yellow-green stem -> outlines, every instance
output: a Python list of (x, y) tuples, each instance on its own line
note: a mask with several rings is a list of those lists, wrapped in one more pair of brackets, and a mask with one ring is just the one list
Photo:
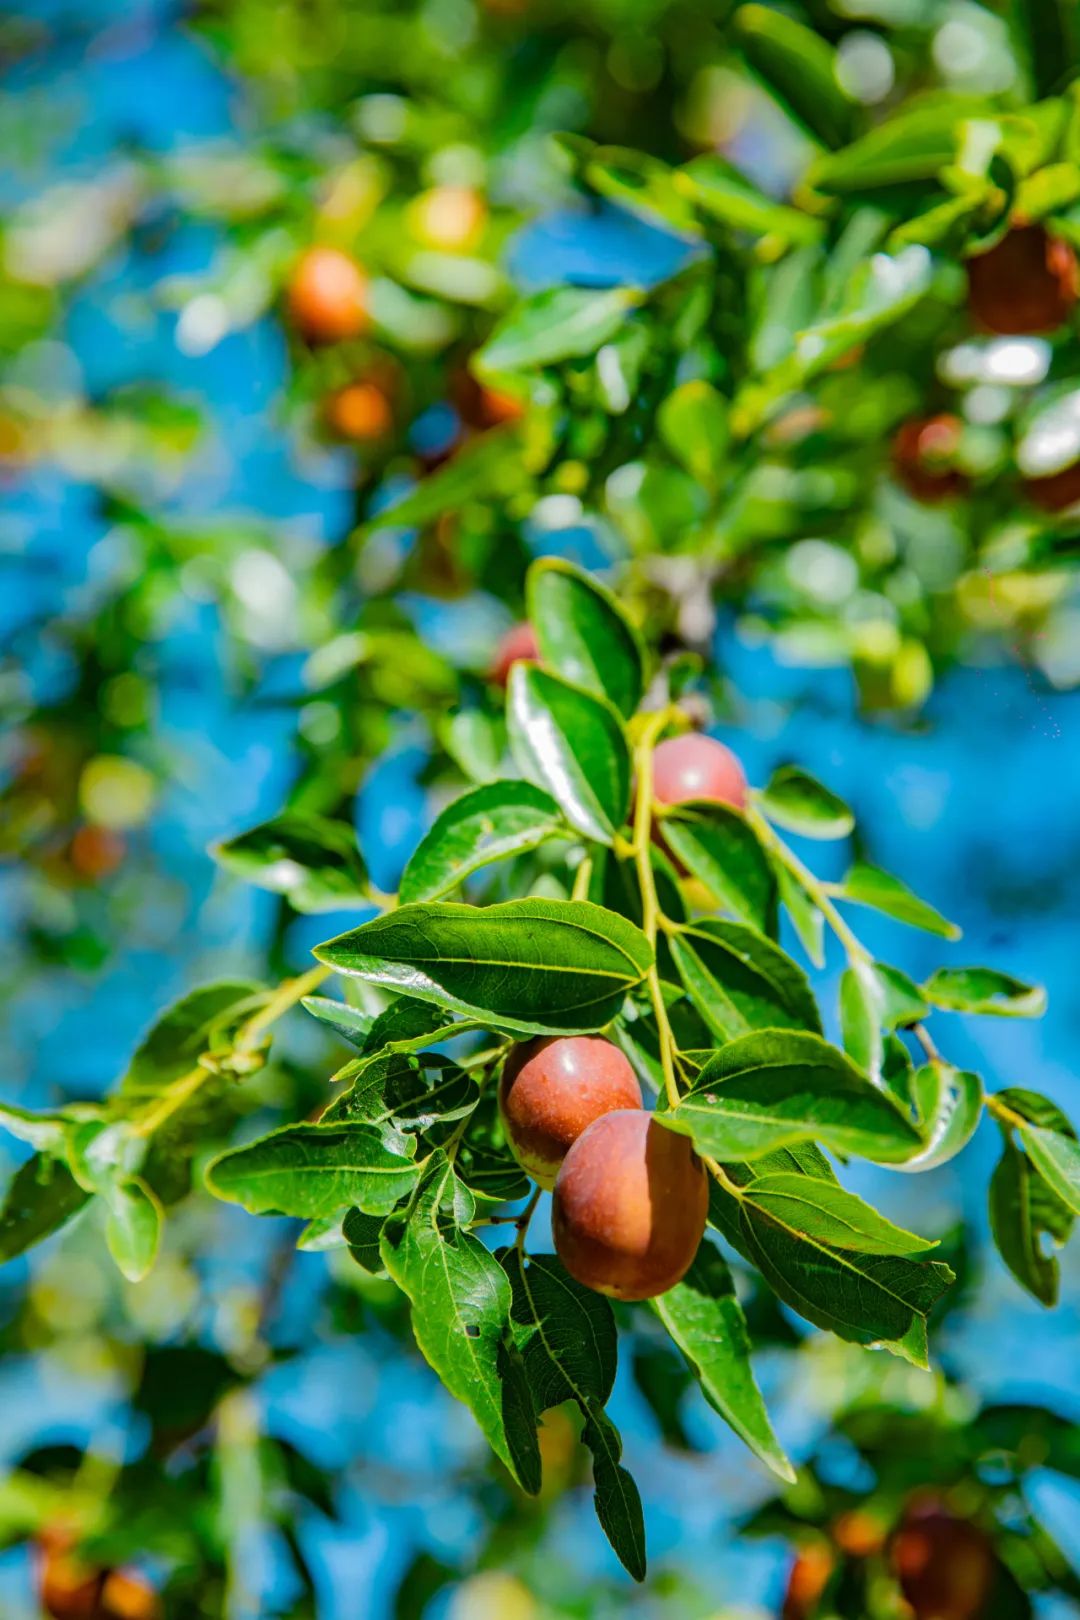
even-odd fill
[(818, 909), (843, 947), (850, 961), (870, 961), (870, 954), (854, 933), (830, 898), (829, 889), (799, 858), (779, 836), (763, 815), (752, 804), (747, 807), (746, 816), (763, 846), (770, 850), (796, 880)]
[(654, 960), (646, 979), (658, 1032), (661, 1065), (666, 1096), (670, 1108), (678, 1105), (680, 1095), (675, 1070), (675, 1046), (664, 1002), (661, 982), (655, 962), (655, 952), (660, 921), (660, 910), (650, 852), (653, 803), (653, 776), (652, 759), (654, 744), (670, 719), (670, 711), (666, 708), (648, 716), (635, 747), (636, 798), (632, 848), (642, 901), (642, 928), (654, 953)]

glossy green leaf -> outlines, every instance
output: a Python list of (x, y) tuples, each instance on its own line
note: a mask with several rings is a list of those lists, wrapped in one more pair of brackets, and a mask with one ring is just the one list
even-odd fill
[(341, 1081), (353, 1080), (348, 1089), (339, 1095), (324, 1113), (320, 1123), (362, 1123), (375, 1126), (390, 1125), (403, 1133), (426, 1132), (439, 1122), (458, 1121), (476, 1105), (478, 1092), (475, 1080), (450, 1059), (431, 1052), (417, 1055), (394, 1051), (359, 1060), (337, 1076)]
[(607, 1538), (623, 1565), (635, 1580), (643, 1581), (646, 1573), (645, 1529), (640, 1495), (631, 1474), (621, 1465), (622, 1447), (620, 1433), (597, 1401), (590, 1401), (582, 1438), (593, 1457), (594, 1501), (597, 1517)]
[(269, 821), (214, 846), (212, 853), (221, 865), (244, 880), (286, 897), (295, 910), (311, 913), (370, 903), (366, 870), (351, 826), (309, 814), (287, 811)]
[(106, 1227), (106, 1240), (109, 1251), (119, 1270), (128, 1281), (139, 1282), (152, 1270), (160, 1242), (162, 1223), (161, 1205), (150, 1189), (138, 1178), (118, 1181), (107, 1196), (108, 1212)]
[(811, 1322), (849, 1341), (865, 1345), (880, 1345), (920, 1367), (928, 1366), (926, 1316), (954, 1279), (951, 1269), (939, 1262), (915, 1260), (905, 1256), (867, 1254), (834, 1249), (806, 1235), (797, 1235), (754, 1206), (743, 1204), (740, 1214), (741, 1246), (782, 1300)]
[(683, 928), (670, 938), (671, 952), (683, 984), (712, 1032), (724, 1040), (756, 1029), (781, 1028), (807, 1029), (821, 1033), (820, 1017), (809, 983), (801, 969), (778, 947), (745, 924), (706, 919)]
[(809, 133), (827, 147), (841, 147), (852, 135), (854, 104), (842, 89), (836, 74), (835, 50), (820, 34), (782, 12), (761, 4), (741, 5), (734, 17), (735, 36), (752, 70), (783, 106)]
[(545, 559), (530, 567), (527, 583), (527, 609), (545, 664), (565, 680), (606, 699), (628, 719), (636, 712), (644, 690), (644, 650), (637, 631), (627, 618), (613, 593), (586, 573), (561, 559)]
[(709, 152), (695, 158), (676, 172), (675, 182), (681, 192), (700, 209), (732, 229), (756, 235), (775, 235), (789, 242), (799, 244), (814, 242), (820, 238), (823, 228), (821, 221), (808, 214), (780, 202), (763, 192), (720, 154)]
[(304, 997), (301, 1003), (305, 1010), (354, 1046), (363, 1049), (376, 1021), (376, 1014), (362, 1012), (348, 1003), (331, 998), (316, 996)]
[(1031, 1123), (1018, 1128), (1018, 1134), (1035, 1169), (1048, 1185), (1075, 1215), (1080, 1214), (1080, 1145), (1075, 1138)]
[(841, 1026), (845, 1048), (856, 1063), (876, 1081), (881, 1081), (885, 1054), (885, 1035), (899, 1027), (907, 1027), (919, 1021), (929, 1010), (928, 1004), (914, 984), (900, 970), (859, 956), (842, 975), (840, 997)]
[(821, 912), (810, 897), (785, 866), (777, 862), (774, 869), (780, 899), (788, 914), (796, 934), (811, 963), (818, 968), (824, 967), (824, 919)]
[(844, 877), (839, 898), (869, 907), (912, 926), (949, 939), (959, 939), (961, 931), (931, 906), (917, 896), (897, 878), (874, 866), (860, 862), (852, 866)]
[(1048, 1307), (1056, 1302), (1059, 1290), (1059, 1265), (1056, 1255), (1044, 1245), (1045, 1238), (1060, 1247), (1069, 1237), (1075, 1220), (1071, 1208), (1062, 1200), (1011, 1138), (1006, 1134), (1002, 1157), (992, 1176), (989, 1191), (990, 1227), (999, 1253), (1016, 1280), (1035, 1298)]
[(808, 179), (815, 189), (842, 196), (872, 193), (886, 187), (936, 180), (941, 171), (955, 161), (962, 116), (971, 104), (952, 97), (940, 97), (936, 101), (903, 109), (839, 151), (819, 156), (810, 168)]
[(522, 299), (499, 324), (472, 362), (479, 375), (507, 373), (549, 366), (569, 359), (589, 356), (614, 335), (643, 296), (636, 289), (621, 287), (598, 290), (569, 286), (549, 288)]
[(730, 1268), (712, 1243), (703, 1243), (684, 1279), (651, 1303), (696, 1377), (708, 1401), (757, 1456), (782, 1479), (792, 1483), (796, 1475), (774, 1433), (751, 1367), (751, 1347), (743, 1312), (737, 1298)]
[(671, 454), (690, 475), (709, 490), (714, 490), (720, 482), (730, 446), (729, 402), (705, 379), (692, 379), (678, 386), (664, 401), (657, 414), (657, 425), (661, 438)]
[(403, 1153), (390, 1148), (377, 1128), (362, 1124), (337, 1125), (299, 1124), (287, 1126), (254, 1142), (219, 1155), (207, 1168), (206, 1184), (217, 1197), (242, 1204), (250, 1213), (290, 1215), (313, 1220), (344, 1206), (355, 1205), (369, 1214), (387, 1213), (416, 1183), (419, 1168)]
[(535, 666), (517, 662), (510, 672), (507, 710), (511, 748), (521, 772), (552, 795), (573, 827), (596, 842), (611, 844), (619, 828), (625, 823), (630, 807), (631, 769), (629, 746), (617, 711), (609, 702)]
[(775, 931), (776, 889), (772, 868), (754, 832), (736, 811), (724, 804), (702, 801), (680, 805), (677, 810), (663, 816), (661, 824), (663, 841), (679, 862), (709, 890), (719, 904), (738, 918), (769, 934)]
[(916, 1156), (896, 1168), (904, 1171), (917, 1172), (937, 1167), (955, 1157), (972, 1137), (982, 1116), (983, 1086), (979, 1076), (969, 1071), (959, 1070), (942, 1061), (933, 1061), (916, 1070), (907, 1078), (907, 1086), (926, 1145)]
[(413, 853), (402, 876), (399, 892), (401, 904), (437, 899), (460, 885), (470, 874), (488, 864), (535, 848), (548, 839), (568, 834), (558, 806), (550, 796), (526, 781), (502, 781), (474, 788), (446, 807)]
[(764, 1031), (740, 1036), (721, 1049), (701, 1072), (694, 1087), (664, 1122), (692, 1137), (700, 1152), (723, 1161), (752, 1160), (789, 1144), (813, 1139), (842, 1154), (853, 1153), (883, 1163), (899, 1163), (912, 1156), (921, 1146), (919, 1133), (889, 1096), (872, 1084), (846, 1057), (816, 1034), (792, 1031)]
[(18, 1168), (8, 1185), (0, 1213), (0, 1262), (10, 1260), (59, 1230), (87, 1204), (91, 1195), (75, 1180), (67, 1166), (58, 1159), (40, 1152), (34, 1154)]
[(384, 1272), (380, 1243), (385, 1218), (368, 1214), (356, 1208), (351, 1208), (346, 1213), (342, 1222), (342, 1234), (352, 1257), (364, 1270), (372, 1274)]
[(623, 918), (589, 902), (525, 899), (484, 908), (441, 902), (402, 907), (316, 948), (316, 957), (336, 969), (476, 1017), (492, 1027), (535, 1034), (585, 1032), (602, 1028), (618, 1011), (627, 992), (641, 982), (652, 961), (651, 951), (642, 932)]
[(451, 1394), (469, 1407), (492, 1448), (525, 1490), (534, 1493), (540, 1488), (540, 1459), (536, 1433), (536, 1418), (522, 1360), (511, 1335), (511, 1286), (504, 1270), (476, 1237), (460, 1228), (447, 1213), (455, 1197), (453, 1166), (437, 1155), (409, 1209), (388, 1219), (381, 1235), (382, 1262), (412, 1305), (413, 1330), (420, 1350)]
[(914, 1255), (935, 1247), (934, 1243), (894, 1225), (866, 1202), (836, 1183), (793, 1172), (770, 1172), (756, 1177), (744, 1187), (744, 1198), (788, 1230), (816, 1240), (835, 1249), (882, 1255)]
[(765, 789), (757, 795), (759, 804), (770, 820), (790, 830), (811, 838), (832, 839), (846, 836), (854, 828), (854, 816), (845, 802), (797, 766), (785, 765), (775, 770)]
[(1039, 1017), (1045, 1012), (1047, 1000), (1045, 990), (1040, 986), (1033, 986), (1008, 974), (987, 968), (943, 968), (936, 971), (923, 987), (929, 1001), (941, 1008), (968, 1013), (1015, 1017)]

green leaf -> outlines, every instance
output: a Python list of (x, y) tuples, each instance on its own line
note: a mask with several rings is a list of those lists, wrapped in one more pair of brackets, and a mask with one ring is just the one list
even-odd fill
[(91, 1195), (75, 1180), (67, 1166), (57, 1158), (38, 1152), (19, 1167), (9, 1183), (0, 1213), (0, 1263), (14, 1258), (60, 1229), (86, 1205)]
[(582, 170), (585, 181), (596, 193), (653, 222), (660, 220), (681, 234), (701, 236), (701, 229), (695, 213), (677, 182), (677, 176), (669, 166), (656, 158), (628, 148), (606, 146), (593, 149)]
[(1030, 985), (1005, 973), (986, 968), (943, 968), (936, 971), (923, 987), (927, 998), (938, 1007), (961, 1012), (1013, 1017), (1039, 1017), (1045, 1012), (1047, 1002), (1046, 991), (1040, 986)]
[(1048, 1185), (1075, 1215), (1080, 1213), (1080, 1145), (1075, 1138), (1032, 1124), (1028, 1124), (1018, 1128), (1018, 1133), (1033, 1166)]
[(289, 811), (213, 847), (212, 852), (222, 866), (249, 882), (287, 898), (296, 911), (311, 913), (370, 903), (370, 895), (366, 870), (351, 826), (310, 814)]
[(111, 1256), (124, 1277), (131, 1282), (141, 1281), (152, 1268), (159, 1248), (163, 1216), (160, 1203), (151, 1190), (138, 1177), (119, 1181), (107, 1193), (108, 1213), (106, 1227), (106, 1241)]
[(610, 703), (536, 666), (519, 662), (512, 667), (508, 683), (507, 710), (511, 749), (518, 766), (529, 779), (550, 792), (573, 827), (595, 841), (610, 845), (626, 820), (630, 807), (631, 769), (629, 747), (618, 713)]
[(376, 1021), (376, 1015), (362, 1012), (348, 1003), (325, 997), (309, 996), (302, 999), (301, 1005), (311, 1014), (354, 1046), (363, 1049)]
[(640, 1495), (631, 1475), (621, 1464), (622, 1446), (619, 1432), (597, 1401), (590, 1401), (582, 1438), (593, 1456), (594, 1498), (597, 1517), (607, 1538), (623, 1565), (635, 1580), (644, 1581), (646, 1572), (645, 1529)]
[(843, 973), (841, 981), (840, 1008), (844, 1045), (855, 1062), (877, 1082), (881, 1081), (885, 1056), (884, 1033), (918, 1022), (930, 1009), (917, 988), (902, 972), (885, 964), (859, 957)]
[(710, 891), (719, 904), (742, 920), (767, 933), (775, 932), (776, 890), (772, 869), (753, 831), (737, 811), (724, 804), (703, 801), (684, 804), (660, 819), (663, 841), (677, 860)]
[(187, 993), (160, 1015), (140, 1043), (120, 1084), (125, 1099), (148, 1101), (156, 1097), (169, 1085), (193, 1069), (204, 1052), (229, 1050), (232, 1035), (241, 1022), (255, 1010), (263, 987), (252, 981), (240, 980), (216, 982)]
[(824, 966), (824, 920), (821, 912), (803, 888), (783, 864), (776, 862), (774, 868), (780, 899), (787, 911), (793, 927), (811, 963), (820, 969)]
[(527, 616), (535, 631), (544, 663), (567, 681), (607, 700), (627, 719), (636, 712), (644, 690), (644, 652), (639, 635), (626, 616), (613, 593), (579, 569), (560, 559), (544, 559), (530, 567), (527, 583)]
[(1004, 1262), (1018, 1282), (1041, 1303), (1049, 1307), (1057, 1301), (1059, 1287), (1059, 1267), (1056, 1255), (1043, 1249), (1044, 1236), (1059, 1246), (1067, 1241), (1074, 1223), (1074, 1214), (1007, 1134), (1002, 1157), (992, 1176), (989, 1191), (990, 1224), (994, 1240)]
[(795, 1172), (771, 1172), (751, 1180), (744, 1188), (744, 1198), (788, 1230), (819, 1241), (835, 1249), (882, 1255), (914, 1255), (935, 1247), (934, 1243), (894, 1225), (861, 1199), (838, 1184)]
[(740, 1235), (745, 1252), (781, 1298), (812, 1323), (850, 1341), (866, 1345), (880, 1344), (918, 1366), (927, 1366), (926, 1315), (954, 1279), (951, 1269), (939, 1262), (918, 1261), (902, 1256), (865, 1254), (836, 1250), (812, 1238), (794, 1233), (751, 1205), (743, 1204), (740, 1213)]
[(771, 777), (765, 789), (758, 794), (758, 801), (768, 818), (781, 826), (810, 838), (831, 839), (844, 837), (851, 832), (855, 824), (853, 814), (844, 801), (798, 767), (787, 765), (778, 768)]
[(751, 69), (782, 105), (813, 137), (829, 148), (842, 146), (852, 135), (854, 105), (838, 82), (834, 50), (818, 33), (785, 14), (762, 4), (741, 5), (734, 17), (735, 36)]
[(391, 1125), (398, 1131), (424, 1133), (440, 1122), (458, 1121), (474, 1108), (479, 1093), (474, 1078), (450, 1059), (431, 1052), (418, 1056), (398, 1051), (358, 1060), (336, 1078), (354, 1083), (325, 1110), (320, 1123), (362, 1123), (376, 1126)]
[(653, 959), (643, 932), (620, 916), (586, 901), (524, 899), (484, 908), (441, 902), (401, 907), (317, 948), (314, 955), (331, 967), (445, 1006), (499, 1029), (534, 1034), (588, 1032), (603, 1028), (617, 1013), (628, 991), (642, 981)]
[(356, 1208), (351, 1208), (347, 1212), (342, 1223), (342, 1233), (353, 1259), (365, 1270), (373, 1275), (385, 1271), (381, 1254), (380, 1241), (385, 1218), (368, 1214)]
[(704, 153), (676, 171), (675, 182), (678, 188), (702, 210), (731, 228), (757, 235), (776, 235), (788, 242), (799, 244), (816, 242), (824, 232), (822, 222), (799, 210), (779, 202), (760, 190), (737, 169), (717, 153)]
[(807, 1029), (821, 1033), (820, 1019), (810, 985), (801, 969), (776, 945), (745, 924), (708, 920), (687, 926), (670, 936), (670, 946), (681, 980), (712, 1032), (724, 1040), (756, 1029), (781, 1028)]
[(712, 1244), (703, 1242), (690, 1269), (680, 1283), (652, 1301), (653, 1307), (698, 1380), (708, 1401), (748, 1446), (778, 1477), (793, 1483), (796, 1475), (775, 1435), (753, 1373), (750, 1356), (751, 1347), (742, 1309), (738, 1301), (730, 1268)]
[(889, 1096), (877, 1088), (841, 1053), (816, 1034), (792, 1031), (764, 1031), (744, 1035), (730, 1042), (708, 1062), (691, 1090), (664, 1122), (690, 1136), (700, 1152), (723, 1161), (752, 1160), (789, 1144), (813, 1139), (842, 1154), (857, 1154), (884, 1164), (902, 1162), (917, 1152), (921, 1144), (919, 1133)]
[(298, 1124), (287, 1126), (252, 1143), (220, 1154), (206, 1169), (206, 1185), (218, 1198), (239, 1203), (252, 1214), (281, 1214), (315, 1220), (343, 1206), (355, 1205), (369, 1214), (386, 1213), (415, 1186), (419, 1167), (402, 1153), (390, 1148), (377, 1128), (362, 1124), (342, 1125)]
[(983, 1087), (980, 1078), (972, 1072), (959, 1070), (944, 1062), (934, 1061), (915, 1071), (908, 1079), (908, 1089), (926, 1145), (916, 1156), (897, 1168), (904, 1171), (921, 1172), (946, 1163), (960, 1152), (974, 1134), (982, 1115)]
[(83, 1106), (44, 1113), (39, 1113), (10, 1104), (0, 1103), (0, 1125), (14, 1137), (41, 1151), (63, 1157), (71, 1128), (76, 1128), (87, 1120), (100, 1117), (97, 1109), (86, 1110)]
[(623, 287), (599, 290), (568, 286), (545, 289), (520, 300), (498, 324), (481, 350), (473, 358), (473, 368), (478, 375), (494, 375), (549, 366), (566, 360), (591, 355), (616, 334), (629, 314), (643, 299), (637, 289)]
[(808, 172), (808, 182), (816, 189), (840, 196), (870, 194), (890, 186), (937, 180), (941, 170), (955, 163), (963, 116), (971, 109), (971, 99), (942, 96), (926, 104), (906, 107), (838, 152), (818, 156)]
[(383, 508), (364, 523), (359, 532), (361, 539), (385, 527), (421, 527), (431, 523), (447, 512), (456, 512), (472, 503), (500, 502), (511, 498), (525, 488), (530, 478), (522, 454), (522, 436), (519, 425), (513, 424), (479, 435), (456, 452), (453, 457), (396, 501)]
[(533, 849), (548, 839), (567, 835), (567, 829), (557, 804), (550, 796), (526, 781), (498, 781), (468, 791), (444, 809), (411, 856), (400, 882), (399, 897), (402, 904), (436, 899), (456, 888), (472, 873), (487, 864)]
[(949, 939), (960, 938), (960, 930), (894, 876), (874, 866), (859, 862), (850, 868), (843, 880), (839, 899), (867, 906), (906, 924)]
[(455, 1198), (453, 1167), (438, 1154), (408, 1210), (390, 1217), (383, 1229), (380, 1248), (386, 1269), (411, 1302), (413, 1331), (419, 1348), (450, 1393), (470, 1408), (490, 1445), (525, 1490), (535, 1494), (540, 1488), (540, 1463), (535, 1414), (522, 1360), (510, 1334), (511, 1285), (503, 1269), (479, 1240), (447, 1218), (447, 1208)]
[(718, 486), (730, 446), (729, 405), (717, 389), (704, 379), (692, 379), (678, 386), (664, 401), (657, 414), (657, 428), (667, 449), (692, 477), (708, 489), (713, 490)]

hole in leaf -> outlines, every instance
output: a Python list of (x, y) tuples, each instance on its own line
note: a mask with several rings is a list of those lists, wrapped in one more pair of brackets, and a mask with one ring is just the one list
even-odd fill
[(466, 1336), (474, 1339), (480, 1337), (480, 1327), (475, 1324), (467, 1324), (465, 1328)]

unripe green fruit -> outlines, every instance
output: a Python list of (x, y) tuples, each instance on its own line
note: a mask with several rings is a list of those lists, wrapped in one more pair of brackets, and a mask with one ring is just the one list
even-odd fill
[(642, 1300), (664, 1293), (681, 1279), (693, 1261), (704, 1231), (708, 1204), (707, 1174), (689, 1139), (670, 1130), (644, 1110), (623, 1110), (604, 1114), (585, 1130), (568, 1152), (557, 1177), (553, 1199), (553, 1232), (556, 1249), (568, 1272), (579, 1282), (601, 1293), (624, 1300)]
[(653, 798), (664, 805), (674, 805), (694, 800), (710, 800), (728, 803), (740, 811), (746, 807), (748, 792), (747, 780), (741, 764), (733, 752), (717, 740), (699, 733), (689, 733), (660, 742), (653, 752)]
[(551, 1189), (567, 1152), (584, 1130), (603, 1114), (616, 1109), (639, 1109), (642, 1104), (640, 1085), (627, 1057), (612, 1043), (598, 1036), (539, 1038), (514, 1047), (503, 1067), (499, 1092), (500, 1110), (511, 1147), (522, 1168), (542, 1187)]

